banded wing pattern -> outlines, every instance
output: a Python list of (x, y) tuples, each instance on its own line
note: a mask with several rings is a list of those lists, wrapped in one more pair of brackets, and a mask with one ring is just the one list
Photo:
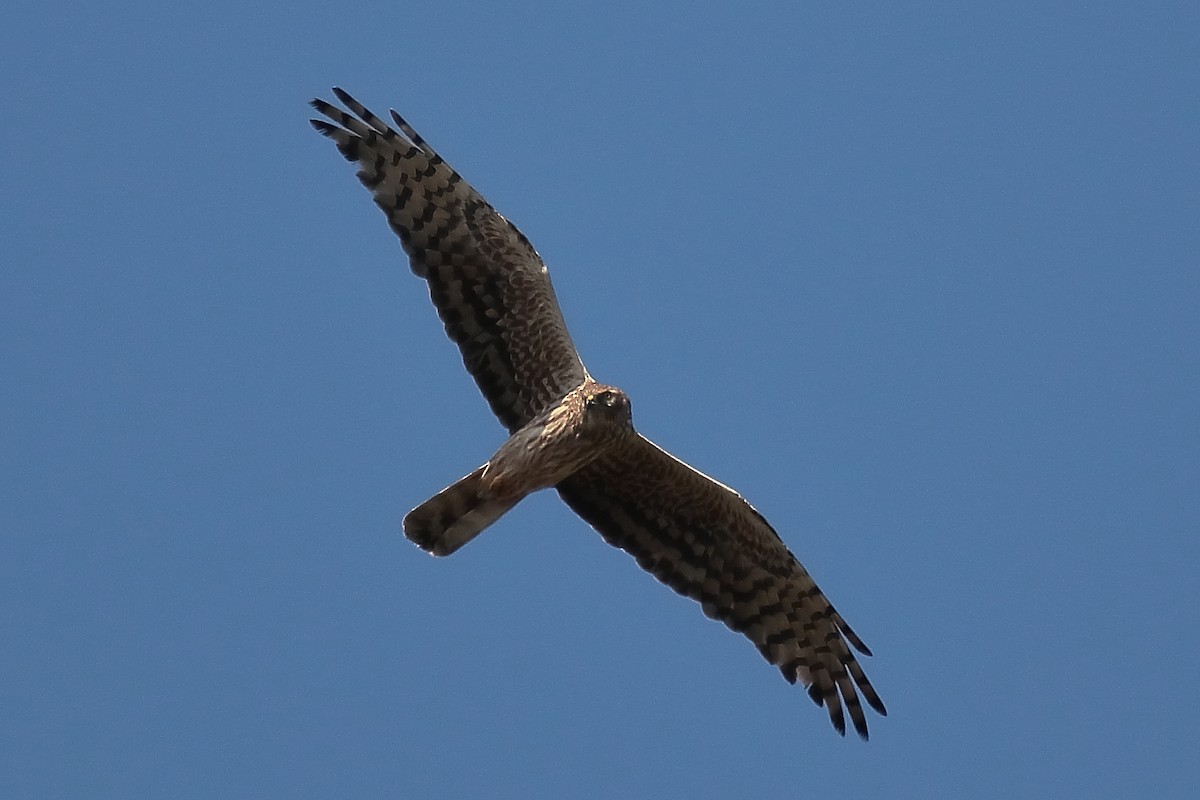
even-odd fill
[(868, 738), (867, 723), (859, 695), (882, 716), (887, 710), (849, 647), (869, 656), (870, 651), (830, 603), (766, 520), (735, 491), (706, 476), (639, 436), (619, 449), (603, 455), (556, 487), (562, 499), (609, 543), (630, 553), (642, 568), (679, 593), (700, 602), (704, 613), (749, 638), (769, 662), (779, 668), (787, 681), (807, 683), (809, 696), (819, 706), (825, 706), (836, 730), (845, 734), (844, 708), (861, 738)]
[(503, 425), (513, 432), (586, 378), (586, 372), (567, 329), (544, 264), (527, 239), (459, 176), (394, 110), (391, 114), (399, 133), (341, 89), (333, 91), (350, 113), (318, 98), (311, 105), (328, 120), (310, 120), (316, 130), (334, 141), (344, 158), (359, 165), (358, 179), (369, 189), (408, 254), (414, 273), (428, 282), (430, 294), (450, 338), (459, 346), (465, 365)]

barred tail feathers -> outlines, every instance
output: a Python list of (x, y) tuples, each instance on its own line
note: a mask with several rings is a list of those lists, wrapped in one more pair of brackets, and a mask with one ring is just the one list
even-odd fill
[(402, 522), (405, 535), (422, 549), (436, 556), (446, 556), (453, 553), (479, 534), (515, 505), (521, 497), (500, 500), (483, 496), (482, 478), (486, 464), (440, 492), (411, 511)]

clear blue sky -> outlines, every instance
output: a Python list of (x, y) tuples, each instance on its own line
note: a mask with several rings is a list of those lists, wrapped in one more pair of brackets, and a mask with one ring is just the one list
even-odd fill
[[(1200, 11), (1189, 3), (841, 4), (667, 3), (52, 4), (17, 1), (1, 12), (0, 57), (5, 86), (0, 291), (0, 797), (844, 798), (1185, 797), (1199, 784), (1197, 561), (1200, 549)], [(892, 714), (872, 721), (872, 742), (837, 738), (820, 712), (743, 641), (643, 573), (547, 493), (531, 499), (450, 560), (429, 559), (398, 533), (404, 512), (485, 459), (503, 439), (385, 223), (334, 148), (308, 128), (306, 100), (338, 83), (378, 110), (394, 106), (539, 247), (591, 372), (629, 391), (639, 428), (683, 458), (741, 491), (769, 518), (876, 655), (865, 664)]]

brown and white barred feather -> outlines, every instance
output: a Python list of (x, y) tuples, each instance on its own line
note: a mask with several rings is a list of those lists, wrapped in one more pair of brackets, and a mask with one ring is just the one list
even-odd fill
[(851, 645), (867, 656), (871, 653), (833, 607), (766, 520), (736, 492), (686, 465), (640, 435), (592, 462), (556, 487), (565, 502), (613, 545), (630, 553), (638, 564), (674, 590), (701, 603), (704, 613), (748, 637), (768, 661), (778, 667), (789, 682), (802, 681), (817, 706), (825, 705), (835, 729), (845, 734), (844, 707), (861, 738), (869, 736), (859, 693), (880, 715), (886, 715), (885, 707), (850, 649)]
[(483, 475), (489, 465), (485, 464), (440, 492), (411, 511), (403, 520), (405, 536), (426, 551), (438, 557), (450, 555), (466, 544), (519, 502), (521, 496), (498, 499), (487, 495), (483, 486)]
[(317, 98), (311, 105), (332, 122), (310, 120), (316, 130), (333, 140), (346, 159), (359, 165), (358, 179), (369, 189), (408, 253), (414, 273), (428, 281), (430, 294), (450, 338), (458, 344), (465, 365), (503, 425), (513, 432), (587, 377), (562, 316), (545, 266), (527, 239), (452, 169), (395, 111), (390, 112), (400, 134), (339, 88), (333, 90), (352, 114)]

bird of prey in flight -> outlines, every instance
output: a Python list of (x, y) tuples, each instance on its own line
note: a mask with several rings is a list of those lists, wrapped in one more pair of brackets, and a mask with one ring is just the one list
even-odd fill
[(332, 140), (344, 157), (358, 165), (358, 178), (371, 193), (408, 254), (413, 272), (425, 281), (449, 337), (459, 346), (464, 364), (510, 436), (487, 462), (408, 513), (403, 524), (405, 535), (425, 551), (442, 557), (457, 551), (531, 492), (551, 488), (610, 544), (624, 550), (657, 579), (700, 604), (704, 613), (746, 636), (790, 683), (801, 682), (816, 705), (825, 707), (836, 731), (845, 735), (844, 709), (861, 738), (868, 738), (867, 720), (860, 698), (883, 716), (887, 711), (850, 648), (871, 655), (767, 521), (735, 491), (696, 470), (655, 445), (633, 428), (629, 398), (618, 388), (596, 382), (586, 370), (568, 332), (545, 266), (528, 239), (454, 170), (393, 110), (394, 128), (337, 87), (333, 91), (346, 110), (316, 98), (311, 104), (325, 119), (310, 120), (316, 130)]

